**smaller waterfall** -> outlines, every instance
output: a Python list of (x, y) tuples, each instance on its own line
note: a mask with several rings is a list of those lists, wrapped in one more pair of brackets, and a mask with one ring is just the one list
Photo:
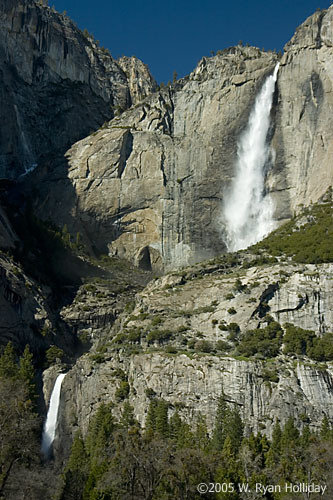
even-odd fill
[(238, 142), (237, 154), (236, 175), (231, 186), (230, 192), (226, 195), (223, 213), (223, 218), (226, 224), (227, 240), (228, 251), (235, 251), (246, 248), (259, 241), (274, 229), (273, 213), (274, 209), (270, 196), (265, 194), (265, 168), (271, 152), (266, 140), (270, 125), (270, 115), (279, 65), (277, 64), (272, 75), (269, 75), (257, 96), (245, 130)]
[(59, 403), (60, 399), (61, 387), (65, 374), (59, 374), (54, 385), (51, 396), (46, 421), (44, 427), (42, 438), (42, 442), (41, 449), (42, 453), (46, 456), (50, 456), (51, 447), (55, 437), (57, 422)]

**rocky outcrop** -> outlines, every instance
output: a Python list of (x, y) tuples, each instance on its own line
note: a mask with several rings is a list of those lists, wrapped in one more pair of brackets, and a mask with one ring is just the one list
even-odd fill
[(55, 341), (57, 331), (56, 327), (55, 318), (50, 309), (47, 300), (50, 290), (46, 287), (41, 287), (32, 279), (26, 275), (21, 267), (16, 264), (5, 254), (0, 254), (0, 309), (1, 313), (0, 334), (0, 345), (6, 345), (10, 340), (19, 351), (23, 350), (25, 345), (29, 344), (31, 349), (38, 355), (39, 351)]
[(151, 91), (157, 89), (157, 85), (149, 70), (148, 66), (134, 56), (130, 57), (123, 56), (116, 61), (125, 74), (128, 82), (128, 86), (132, 104), (135, 104), (141, 101), (153, 92)]
[(97, 42), (87, 33), (82, 33), (69, 18), (33, 0), (5, 0), (0, 7), (0, 73), (2, 82), (0, 94), (0, 107), (2, 116), (7, 116), (6, 127), (2, 129), (0, 144), (0, 177), (17, 178), (47, 156), (48, 160), (57, 154), (65, 152), (73, 143), (95, 130), (103, 123), (113, 117), (115, 113), (126, 108), (152, 91), (156, 84), (146, 67), (135, 58), (128, 58), (127, 65), (131, 70), (127, 76), (122, 68), (106, 49), (98, 47)]

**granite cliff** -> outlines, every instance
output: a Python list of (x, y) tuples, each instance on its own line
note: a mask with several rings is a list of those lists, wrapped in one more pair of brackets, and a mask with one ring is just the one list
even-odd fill
[[(67, 17), (31, 0), (5, 0), (0, 7), (0, 72), (3, 82), (0, 92), (0, 110), (11, 119), (0, 135), (1, 204), (0, 211), (0, 344), (12, 341), (19, 354), (28, 342), (43, 379), (43, 393), (39, 407), (44, 414), (56, 376), (61, 371), (68, 372), (63, 382), (58, 433), (54, 448), (57, 459), (65, 460), (77, 429), (85, 435), (92, 417), (103, 403), (113, 403), (115, 417), (121, 417), (126, 401), (131, 404), (138, 423), (145, 425), (149, 403), (155, 399), (167, 401), (170, 415), (179, 412), (184, 421), (195, 422), (204, 413), (211, 432), (221, 390), (240, 410), (247, 432), (263, 432), (270, 437), (277, 419), (283, 424), (292, 416), (300, 430), (307, 424), (317, 432), (324, 416), (333, 423), (333, 375), (331, 349), (322, 347), (333, 331), (331, 228), (328, 221), (332, 214), (332, 156), (333, 8), (316, 13), (301, 25), (281, 56), (252, 47), (234, 46), (202, 60), (190, 75), (159, 91), (145, 64), (135, 58), (123, 57), (117, 61), (87, 33), (82, 33)], [(288, 252), (279, 244), (227, 254), (221, 205), (235, 175), (236, 148), (260, 88), (280, 61), (267, 140), (270, 151), (265, 167), (265, 188), (274, 201), (276, 226), (291, 220), (291, 229), (276, 235), (281, 240), (309, 231), (309, 235)], [(294, 259), (296, 250), (312, 237), (322, 246), (319, 255)], [(295, 331), (302, 341), (288, 350), (288, 337)], [(45, 353), (56, 346), (57, 357), (50, 361)], [(53, 365), (46, 369), (45, 360)]]
[(16, 178), (40, 162), (42, 158), (47, 161), (58, 154), (62, 154), (75, 142), (93, 131), (120, 111), (137, 102), (155, 89), (156, 84), (145, 65), (135, 58), (123, 58), (118, 62), (110, 55), (109, 51), (101, 47), (88, 32), (82, 33), (66, 15), (59, 14), (53, 9), (33, 0), (3, 0), (0, 7), (0, 70), (1, 80), (0, 107), (2, 116), (7, 116), (6, 127), (2, 127), (0, 143), (0, 178)]
[[(225, 249), (221, 204), (234, 175), (237, 141), (243, 130), (257, 92), (277, 62), (277, 55), (249, 47), (233, 47), (209, 58), (203, 58), (191, 75), (168, 88), (154, 94), (106, 124), (93, 134), (72, 146), (63, 158), (49, 166), (44, 165), (31, 181), (39, 184), (39, 198), (35, 207), (43, 217), (52, 218), (53, 213), (57, 213), (57, 220), (84, 235), (86, 242), (93, 241), (96, 251), (127, 258), (141, 267), (161, 271), (189, 264), (218, 254)], [(280, 64), (272, 112), (272, 123), (268, 139), (271, 146), (271, 153), (266, 169), (266, 188), (271, 194), (275, 207), (274, 217), (277, 224), (288, 219), (302, 207), (318, 200), (332, 182), (331, 154), (332, 78), (331, 66), (333, 37), (331, 20), (333, 12), (332, 7), (326, 11), (317, 12), (306, 21), (287, 45)], [(60, 207), (58, 201), (60, 191), (66, 201)]]

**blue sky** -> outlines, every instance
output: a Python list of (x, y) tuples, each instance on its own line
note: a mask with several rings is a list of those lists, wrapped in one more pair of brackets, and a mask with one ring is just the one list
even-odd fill
[(109, 49), (113, 57), (117, 58), (123, 55), (135, 55), (148, 65), (157, 82), (172, 80), (174, 70), (180, 78), (191, 72), (202, 56), (208, 56), (215, 51), (237, 44), (240, 40), (260, 48), (280, 50), (293, 34), (297, 26), (301, 23), (318, 8), (328, 8), (332, 0), (252, 0), (174, 0), (94, 0), (48, 0), (60, 13), (65, 10), (81, 29), (87, 28), (101, 44)]

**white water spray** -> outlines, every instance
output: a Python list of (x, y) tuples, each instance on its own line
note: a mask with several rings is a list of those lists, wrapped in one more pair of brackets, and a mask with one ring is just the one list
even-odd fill
[(43, 431), (42, 440), (41, 451), (45, 456), (49, 456), (51, 449), (51, 447), (55, 437), (56, 428), (61, 389), (62, 382), (66, 374), (59, 374), (57, 378), (51, 394), (50, 402), (46, 420)]
[(277, 64), (272, 75), (267, 78), (256, 99), (245, 130), (238, 143), (237, 154), (236, 176), (232, 184), (230, 193), (226, 196), (223, 213), (223, 217), (226, 225), (228, 251), (236, 251), (247, 247), (259, 241), (274, 229), (273, 213), (274, 209), (272, 201), (269, 196), (265, 194), (265, 176), (264, 167), (269, 157), (270, 151), (266, 141), (270, 123), (270, 115), (279, 65)]

